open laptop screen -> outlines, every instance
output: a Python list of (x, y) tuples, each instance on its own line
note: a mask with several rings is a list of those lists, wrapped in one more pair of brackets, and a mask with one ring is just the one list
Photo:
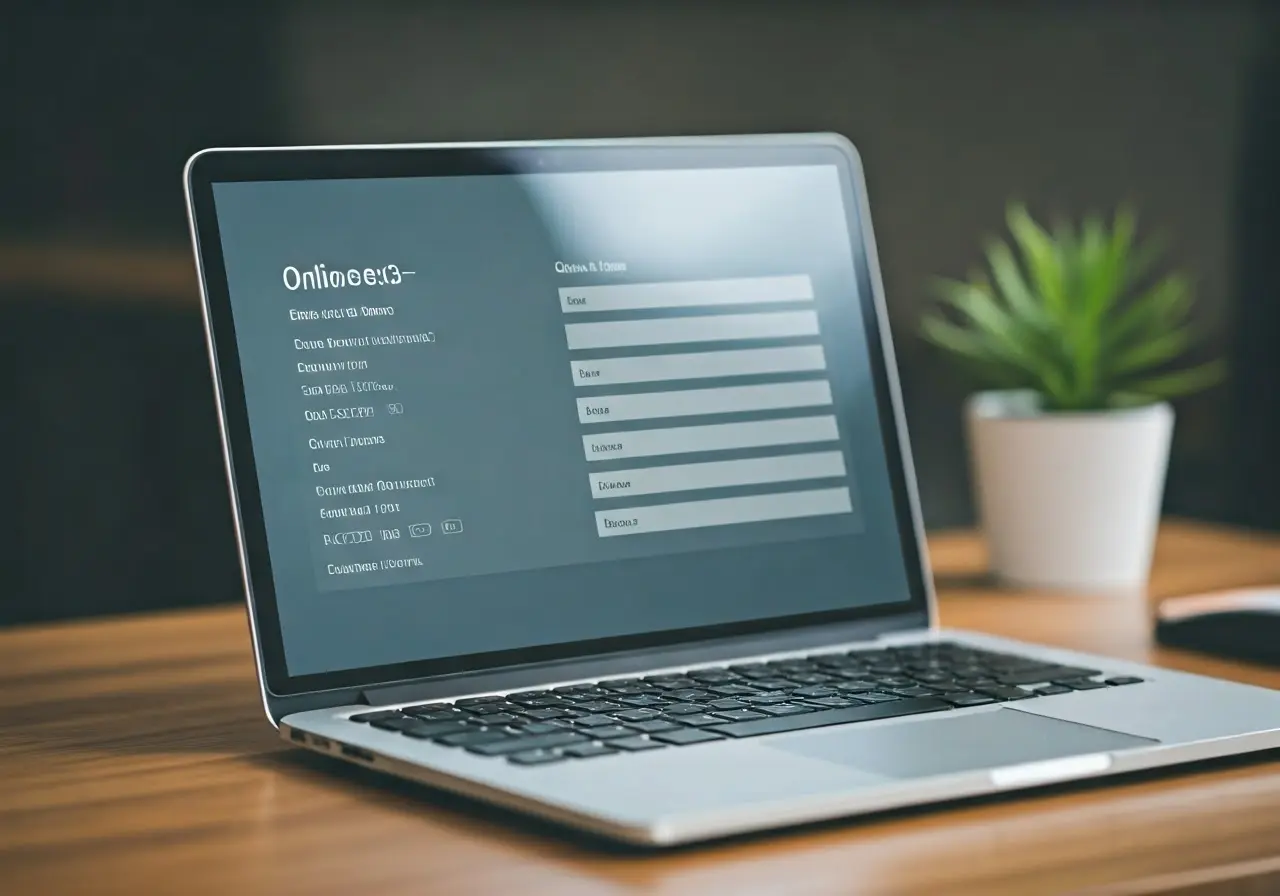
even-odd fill
[(211, 187), (283, 652), (289, 677), (551, 647), (788, 618), (805, 619), (910, 600), (907, 558), (872, 365), (880, 336), (870, 329), (856, 257), (863, 243), (846, 173), (834, 159), (801, 164), (565, 170), (514, 166), (484, 174), (227, 180)]

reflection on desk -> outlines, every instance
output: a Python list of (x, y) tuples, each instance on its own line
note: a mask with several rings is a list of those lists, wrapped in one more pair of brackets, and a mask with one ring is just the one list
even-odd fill
[[(256, 694), (246, 626), (239, 607), (10, 630), (0, 636), (0, 877), (9, 893), (208, 892), (474, 893), (504, 891), (561, 896), (583, 893), (834, 893), (867, 892), (980, 893), (1205, 891), (1196, 887), (1229, 879), (1280, 887), (1280, 763), (1267, 757), (1174, 773), (838, 823), (667, 853), (646, 853), (609, 846), (529, 820), (287, 749), (264, 720)], [(1148, 606), (1141, 600), (996, 591), (983, 580), (984, 551), (972, 535), (954, 533), (931, 540), (944, 623), (1280, 688), (1280, 672), (1159, 649), (1151, 643)], [(1160, 535), (1151, 597), (1280, 580), (1280, 539), (1172, 523)]]

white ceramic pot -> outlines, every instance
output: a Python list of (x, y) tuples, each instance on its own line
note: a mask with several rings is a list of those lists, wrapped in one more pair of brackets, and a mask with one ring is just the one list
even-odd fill
[(982, 392), (969, 398), (966, 411), (978, 511), (988, 543), (992, 570), (998, 578), (1017, 585), (1077, 591), (1133, 591), (1145, 588), (1158, 523), (1174, 416), (1171, 406), (1163, 403), (1113, 411), (1041, 413), (1032, 392)]

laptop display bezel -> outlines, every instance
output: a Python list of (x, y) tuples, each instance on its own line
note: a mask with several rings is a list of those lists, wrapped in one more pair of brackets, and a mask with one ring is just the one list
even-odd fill
[[(906, 626), (932, 619), (932, 599), (921, 543), (921, 527), (874, 250), (859, 159), (848, 142), (833, 134), (773, 137), (658, 139), (450, 145), (279, 148), (207, 150), (193, 156), (186, 167), (186, 190), (238, 544), (260, 675), (267, 693), (281, 697), (331, 690), (371, 687), (438, 676), (633, 651), (828, 624), (902, 616)], [(483, 175), (552, 171), (746, 167), (797, 164), (834, 164), (839, 169), (851, 233), (858, 235), (852, 248), (877, 400), (909, 590), (906, 600), (831, 611), (596, 639), (305, 675), (288, 674), (238, 353), (213, 192), (215, 182)]]

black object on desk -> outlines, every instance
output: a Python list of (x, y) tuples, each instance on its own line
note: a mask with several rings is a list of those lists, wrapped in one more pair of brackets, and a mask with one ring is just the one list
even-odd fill
[(1167, 646), (1271, 665), (1280, 665), (1280, 587), (1242, 589), (1166, 599), (1157, 608), (1155, 633), (1157, 641)]

